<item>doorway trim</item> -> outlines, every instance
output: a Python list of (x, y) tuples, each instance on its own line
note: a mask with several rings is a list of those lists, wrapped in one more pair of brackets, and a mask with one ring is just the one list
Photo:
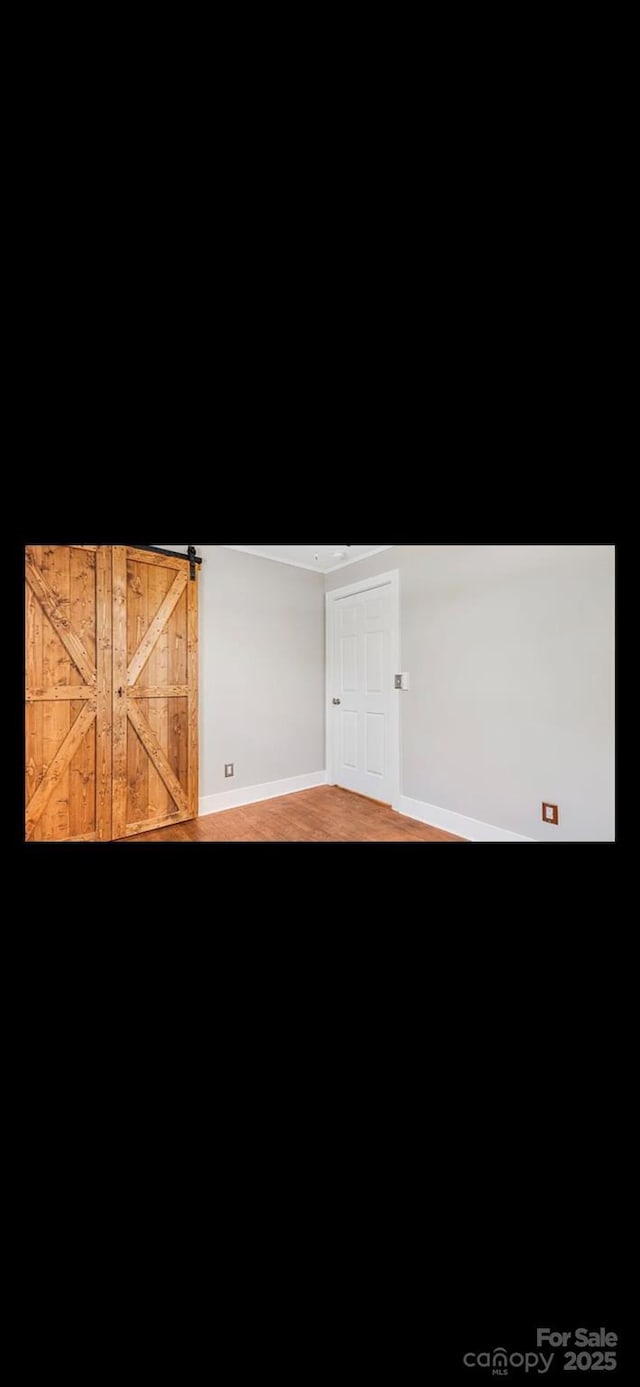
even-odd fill
[[(328, 785), (336, 784), (334, 776), (334, 739), (333, 732), (334, 720), (331, 715), (332, 702), (335, 619), (335, 605), (337, 601), (359, 593), (371, 591), (383, 586), (391, 586), (391, 637), (390, 644), (393, 673), (401, 672), (400, 585), (400, 571), (397, 569), (327, 592), (325, 597), (326, 613), (326, 651), (325, 655), (326, 683), (325, 725), (326, 729), (326, 762)], [(397, 811), (401, 790), (400, 755), (400, 692), (394, 689), (391, 705), (391, 778), (392, 808)]]

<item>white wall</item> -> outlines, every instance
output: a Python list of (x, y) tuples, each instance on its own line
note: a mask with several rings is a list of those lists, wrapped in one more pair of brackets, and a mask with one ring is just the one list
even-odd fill
[[(199, 580), (200, 646), (200, 798), (318, 772), (325, 769), (324, 581), (321, 575), (216, 546), (196, 546), (203, 559)], [(224, 779), (224, 762), (234, 762), (235, 778)], [(182, 552), (185, 545), (161, 545)]]
[[(401, 701), (401, 788), (404, 795), (543, 842), (611, 840), (614, 836), (614, 550), (612, 546), (399, 546), (326, 577), (326, 591), (396, 568), (400, 569), (402, 668), (411, 674), (410, 691), (397, 695)], [(560, 805), (560, 827), (545, 826), (540, 819), (543, 799)]]

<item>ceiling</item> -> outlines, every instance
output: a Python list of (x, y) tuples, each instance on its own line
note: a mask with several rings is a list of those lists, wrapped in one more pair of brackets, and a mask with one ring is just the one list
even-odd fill
[(327, 573), (346, 566), (361, 558), (381, 551), (392, 546), (349, 546), (336, 544), (332, 546), (289, 545), (223, 546), (318, 572)]

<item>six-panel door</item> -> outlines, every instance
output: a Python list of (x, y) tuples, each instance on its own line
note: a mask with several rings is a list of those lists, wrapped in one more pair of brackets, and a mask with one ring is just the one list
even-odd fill
[(26, 839), (68, 841), (120, 838), (197, 816), (198, 809), (198, 681), (197, 580), (191, 580), (189, 562), (124, 546), (27, 546), (25, 552), (26, 590)]
[(392, 802), (391, 731), (392, 670), (391, 665), (391, 588), (388, 584), (335, 600), (335, 643), (333, 659), (333, 686), (338, 692), (331, 709), (335, 732), (334, 767), (335, 783), (345, 788), (386, 803)]

